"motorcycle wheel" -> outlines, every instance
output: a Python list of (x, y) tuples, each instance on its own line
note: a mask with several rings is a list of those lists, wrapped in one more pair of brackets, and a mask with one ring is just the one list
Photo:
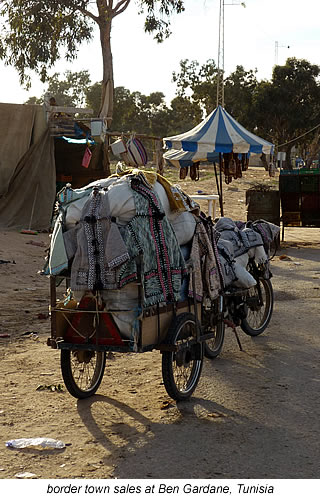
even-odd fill
[(209, 339), (204, 342), (204, 355), (206, 358), (213, 359), (217, 357), (221, 352), (224, 340), (225, 330), (225, 323), (221, 320), (214, 326), (210, 332), (214, 332), (214, 337)]
[(241, 328), (248, 336), (257, 336), (264, 332), (270, 322), (272, 314), (274, 301), (272, 285), (270, 279), (266, 279), (259, 277), (256, 285), (249, 290), (245, 302), (247, 309), (247, 317), (241, 321)]

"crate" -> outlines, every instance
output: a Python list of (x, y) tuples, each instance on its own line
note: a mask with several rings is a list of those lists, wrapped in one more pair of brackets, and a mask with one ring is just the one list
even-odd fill
[[(140, 338), (140, 346), (144, 347), (155, 344), (158, 344), (164, 341), (167, 335), (169, 327), (174, 317), (174, 314), (172, 305), (166, 305), (159, 308), (159, 315), (158, 317), (157, 307), (151, 307), (145, 310), (143, 320), (141, 321)], [(191, 311), (187, 302), (181, 302), (177, 304), (177, 314), (185, 313)], [(201, 304), (197, 303), (197, 311), (199, 320), (201, 316)], [(194, 313), (193, 306), (191, 312)]]
[(306, 169), (308, 168), (301, 168), (299, 171), (299, 175), (305, 175), (303, 174), (314, 175), (319, 175), (320, 173), (320, 168)]
[(279, 177), (279, 188), (281, 192), (298, 193), (300, 192), (300, 180), (299, 175), (289, 176), (283, 175)]
[(319, 211), (320, 205), (320, 193), (318, 192), (316, 193), (310, 193), (302, 194), (301, 197), (301, 213), (307, 212), (310, 213), (315, 213), (315, 214)]
[(281, 192), (281, 204), (282, 212), (296, 212), (300, 210), (300, 194), (298, 193), (287, 193)]
[(283, 224), (286, 226), (301, 226), (301, 217), (300, 212), (283, 212), (282, 217)]
[(300, 189), (301, 193), (315, 193), (319, 191), (319, 177), (317, 176), (301, 175), (300, 178)]
[(281, 169), (280, 172), (280, 177), (285, 176), (298, 176), (299, 174), (299, 170), (295, 169), (296, 170), (288, 170), (284, 169), (286, 170)]

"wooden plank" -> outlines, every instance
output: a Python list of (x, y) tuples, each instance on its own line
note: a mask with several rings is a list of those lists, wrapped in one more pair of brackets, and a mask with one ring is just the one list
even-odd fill
[(51, 112), (56, 113), (58, 112), (65, 113), (77, 114), (75, 113), (82, 114), (93, 114), (93, 110), (89, 108), (76, 108), (72, 107), (54, 106), (47, 106), (46, 108), (47, 112)]
[(154, 140), (162, 141), (162, 138), (155, 136), (151, 136), (144, 134), (132, 133), (114, 132), (110, 131), (106, 131), (105, 134), (111, 137), (113, 136), (116, 137), (124, 137), (129, 138), (134, 135), (135, 137), (139, 138), (143, 138), (147, 139)]

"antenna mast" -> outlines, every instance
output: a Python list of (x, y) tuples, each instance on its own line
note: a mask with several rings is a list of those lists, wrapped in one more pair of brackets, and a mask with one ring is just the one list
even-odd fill
[(220, 0), (219, 17), (219, 28), (218, 51), (218, 58), (217, 79), (217, 108), (220, 104), (224, 108), (224, 0)]

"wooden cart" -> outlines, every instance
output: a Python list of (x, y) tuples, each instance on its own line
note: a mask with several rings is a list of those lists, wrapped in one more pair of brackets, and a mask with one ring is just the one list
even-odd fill
[[(157, 349), (162, 355), (162, 375), (164, 384), (169, 396), (176, 400), (184, 400), (189, 398), (197, 386), (201, 374), (204, 351), (204, 342), (214, 337), (215, 330), (202, 327), (203, 305), (194, 299), (144, 308), (142, 304), (142, 283), (136, 283), (139, 288), (139, 301), (136, 311), (134, 334), (130, 339), (123, 337), (114, 320), (111, 309), (106, 309), (98, 294), (85, 295), (77, 305), (67, 302), (57, 300), (57, 280), (61, 281), (61, 277), (50, 276), (51, 306), (51, 336), (47, 342), (48, 346), (61, 350), (61, 367), (63, 379), (70, 394), (79, 399), (91, 396), (96, 392), (102, 380), (105, 367), (107, 352), (132, 352), (141, 353)], [(69, 278), (65, 278), (67, 289), (69, 284)]]

